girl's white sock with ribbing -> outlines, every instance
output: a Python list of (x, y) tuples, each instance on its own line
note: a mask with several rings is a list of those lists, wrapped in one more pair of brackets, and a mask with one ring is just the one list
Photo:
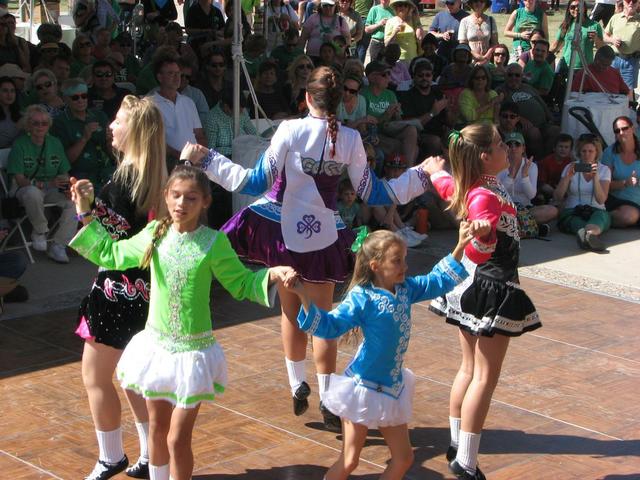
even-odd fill
[(158, 466), (153, 465), (149, 464), (149, 474), (150, 480), (170, 480), (170, 473), (169, 464)]
[(99, 459), (104, 462), (112, 464), (118, 463), (123, 459), (124, 455), (121, 427), (111, 431), (103, 431), (95, 430), (99, 448)]
[(481, 437), (481, 433), (473, 433), (462, 431), (460, 431), (459, 438), (459, 443), (456, 460), (466, 471), (472, 474), (475, 473), (477, 466), (477, 459)]
[(449, 416), (450, 430), (450, 445), (457, 448), (459, 444), (459, 435), (461, 423), (461, 419)]
[(292, 361), (285, 357), (285, 361), (291, 390), (293, 396), (298, 388), (302, 383), (306, 381), (306, 370), (305, 368), (306, 360), (296, 361)]

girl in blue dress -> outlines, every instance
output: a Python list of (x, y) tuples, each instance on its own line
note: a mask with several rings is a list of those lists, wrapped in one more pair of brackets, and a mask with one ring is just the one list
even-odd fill
[(302, 330), (323, 339), (334, 339), (355, 328), (362, 331), (364, 339), (343, 375), (332, 374), (323, 402), (330, 411), (342, 419), (343, 448), (340, 456), (325, 475), (327, 480), (346, 479), (356, 467), (370, 427), (379, 429), (391, 451), (391, 459), (381, 479), (401, 479), (413, 462), (413, 454), (409, 438), (407, 425), (411, 417), (415, 377), (411, 371), (403, 367), (403, 358), (408, 346), (411, 329), (411, 304), (434, 298), (450, 291), (468, 275), (461, 263), (464, 248), (474, 236), (482, 236), (489, 231), (489, 222), (477, 221), (472, 223), (462, 222), (457, 246), (452, 253), (440, 261), (429, 274), (406, 278), (407, 266), (406, 262), (407, 248), (403, 239), (393, 232), (382, 230), (374, 232), (366, 238), (356, 256), (354, 273), (345, 299), (331, 311), (322, 310), (312, 303), (303, 285), (299, 282), (290, 290), (299, 296), (304, 309), (300, 311), (297, 320)]

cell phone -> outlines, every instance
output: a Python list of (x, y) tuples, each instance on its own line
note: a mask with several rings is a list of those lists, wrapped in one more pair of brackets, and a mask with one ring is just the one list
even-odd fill
[(584, 173), (589, 173), (592, 171), (591, 164), (583, 162), (575, 162), (574, 166), (574, 170), (575, 172)]

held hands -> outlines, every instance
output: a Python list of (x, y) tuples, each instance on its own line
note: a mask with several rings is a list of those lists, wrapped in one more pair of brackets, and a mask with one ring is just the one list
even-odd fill
[(74, 177), (70, 177), (71, 191), (71, 199), (75, 204), (77, 213), (83, 213), (89, 211), (94, 200), (94, 188), (92, 184), (89, 180), (83, 179), (79, 180)]
[(298, 275), (296, 271), (291, 267), (286, 266), (270, 267), (269, 270), (269, 283), (281, 282), (287, 290), (292, 290), (298, 282)]
[(180, 160), (184, 160), (189, 161), (192, 165), (196, 166), (200, 166), (204, 157), (209, 154), (209, 150), (205, 147), (198, 144), (186, 143), (182, 150), (180, 154)]
[(466, 221), (464, 220), (460, 222), (459, 233), (458, 246), (463, 248), (474, 238), (483, 238), (491, 232), (491, 223), (487, 220), (480, 220)]
[(439, 156), (433, 156), (425, 159), (420, 165), (425, 174), (430, 176), (437, 172), (445, 170), (446, 161), (443, 157)]

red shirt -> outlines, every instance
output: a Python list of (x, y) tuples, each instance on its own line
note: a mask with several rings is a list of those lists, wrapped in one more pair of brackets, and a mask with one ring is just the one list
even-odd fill
[(560, 180), (563, 169), (567, 165), (572, 161), (572, 157), (563, 157), (559, 163), (554, 152), (538, 163), (538, 179), (539, 183), (548, 184), (553, 187), (556, 187)]
[[(604, 70), (593, 68), (593, 64), (588, 66), (589, 71), (600, 83), (606, 93), (619, 94), (628, 94), (629, 88), (625, 83), (621, 76), (620, 71), (612, 67), (608, 67)], [(590, 75), (584, 79), (583, 92), (602, 92), (602, 90)], [(572, 84), (571, 91), (579, 91), (582, 78), (584, 74), (584, 70), (580, 70), (575, 73)]]

